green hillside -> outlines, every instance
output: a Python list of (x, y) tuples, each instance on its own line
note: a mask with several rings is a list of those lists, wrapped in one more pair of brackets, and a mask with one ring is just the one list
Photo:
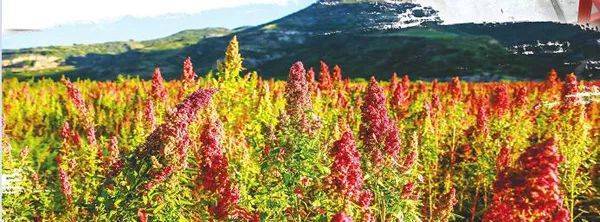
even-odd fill
[[(53, 76), (76, 72), (79, 67), (75, 64), (68, 64), (67, 60), (75, 58), (79, 58), (94, 55), (116, 55), (130, 53), (146, 53), (174, 51), (184, 48), (197, 43), (203, 39), (222, 36), (229, 34), (231, 30), (224, 28), (207, 28), (201, 29), (185, 30), (163, 38), (141, 41), (130, 40), (92, 44), (75, 44), (71, 46), (57, 46), (41, 47), (12, 50), (3, 50), (3, 74), (5, 78), (16, 77), (26, 78), (34, 76), (48, 75)], [(152, 58), (158, 60), (162, 57), (168, 57), (174, 55), (171, 53), (165, 53), (160, 56), (156, 56)], [(148, 62), (152, 65), (154, 62)], [(81, 74), (85, 77), (87, 74)]]

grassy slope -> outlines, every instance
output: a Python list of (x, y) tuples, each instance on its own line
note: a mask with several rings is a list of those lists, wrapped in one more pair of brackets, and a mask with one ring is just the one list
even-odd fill
[[(197, 43), (205, 38), (210, 37), (228, 35), (231, 31), (224, 28), (206, 28), (204, 29), (185, 30), (163, 38), (143, 41), (122, 41), (91, 44), (76, 44), (72, 46), (57, 46), (41, 47), (12, 50), (3, 50), (3, 59), (10, 59), (25, 55), (37, 55), (57, 57), (60, 59), (61, 65), (57, 67), (50, 67), (33, 71), (8, 68), (3, 68), (3, 76), (8, 77), (27, 78), (37, 76), (53, 76), (60, 75), (75, 71), (74, 65), (64, 63), (70, 58), (75, 57), (81, 57), (89, 55), (115, 55), (134, 52), (145, 53), (149, 53), (161, 51), (171, 51), (183, 48)], [(30, 65), (36, 62), (29, 61)]]

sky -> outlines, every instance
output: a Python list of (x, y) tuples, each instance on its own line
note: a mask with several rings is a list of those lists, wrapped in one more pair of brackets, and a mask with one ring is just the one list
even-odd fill
[[(311, 4), (313, 0), (2, 0), (2, 13), (3, 30), (2, 39), (2, 46), (9, 49), (40, 46), (81, 44), (134, 39), (143, 40), (163, 37), (187, 29), (211, 27), (219, 27), (234, 28), (242, 26), (261, 24), (297, 11)], [(15, 30), (35, 30), (31, 31), (13, 31)]]

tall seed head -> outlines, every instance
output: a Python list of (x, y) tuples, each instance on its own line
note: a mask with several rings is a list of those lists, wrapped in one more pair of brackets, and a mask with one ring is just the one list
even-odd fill
[(320, 61), (320, 68), (319, 85), (319, 89), (324, 90), (329, 90), (333, 88), (333, 84), (330, 73), (328, 65), (323, 61)]
[(336, 82), (341, 82), (342, 80), (342, 71), (340, 66), (339, 65), (335, 65), (333, 69), (333, 81)]
[(330, 176), (338, 192), (352, 200), (359, 202), (360, 197), (363, 192), (363, 173), (361, 168), (360, 155), (356, 147), (354, 139), (351, 132), (348, 131), (343, 133), (341, 138), (335, 142), (332, 150), (331, 151), (334, 161), (331, 167), (331, 172)]
[(375, 78), (372, 77), (365, 93), (363, 105), (361, 107), (361, 114), (362, 122), (360, 126), (360, 137), (363, 141), (365, 148), (371, 155), (373, 162), (378, 163), (381, 161), (381, 156), (383, 150), (389, 155), (395, 157), (400, 150), (398, 132), (397, 126), (389, 118), (386, 106), (386, 99), (382, 88), (378, 84)]
[(156, 67), (154, 70), (152, 78), (151, 93), (152, 97), (156, 100), (163, 101), (167, 98), (167, 92), (165, 87), (164, 86), (164, 80), (160, 71), (160, 67)]
[(233, 36), (227, 47), (226, 51), (225, 56), (223, 67), (224, 70), (220, 70), (225, 73), (225, 79), (230, 80), (239, 77), (240, 73), (242, 70), (242, 65), (243, 59), (239, 51), (239, 44), (237, 38), (237, 36)]
[(477, 112), (476, 121), (477, 130), (479, 131), (481, 135), (483, 135), (487, 134), (488, 130), (488, 112), (486, 107), (484, 103), (483, 103), (481, 99), (477, 104), (478, 104), (478, 108)]
[(459, 77), (453, 77), (451, 81), (448, 86), (448, 90), (452, 96), (454, 102), (459, 102), (462, 97), (461, 81), (460, 81)]
[(567, 75), (563, 89), (562, 94), (562, 99), (563, 107), (566, 108), (571, 108), (576, 106), (578, 101), (577, 93), (579, 92), (577, 78), (574, 73), (570, 73), (572, 74)]
[(309, 121), (306, 113), (312, 109), (312, 105), (309, 92), (309, 88), (308, 83), (306, 80), (306, 74), (302, 62), (295, 62), (290, 69), (287, 83), (285, 89), (286, 101), (286, 105), (285, 107), (287, 116), (293, 121), (299, 123), (301, 130), (308, 130), (309, 126)]
[(399, 83), (399, 78), (397, 73), (395, 72), (394, 72), (391, 77), (390, 82), (389, 91), (393, 93), (398, 85)]
[(174, 155), (177, 152), (173, 152), (175, 146), (174, 142), (182, 140), (189, 133), (187, 128), (197, 117), (197, 112), (208, 105), (212, 97), (216, 90), (212, 89), (198, 89), (175, 107), (172, 111), (167, 114), (165, 122), (159, 126), (147, 137), (145, 142), (140, 146), (138, 147), (136, 152), (139, 157), (143, 157), (155, 155), (164, 155), (173, 163), (179, 162), (180, 156)]
[(314, 69), (312, 66), (307, 72), (307, 81), (310, 85), (311, 84), (315, 82), (315, 74)]
[(185, 82), (193, 82), (197, 76), (197, 75), (194, 71), (193, 65), (190, 57), (188, 55), (184, 61), (183, 65), (182, 80)]
[(59, 165), (59, 172), (58, 170), (60, 184), (62, 193), (67, 200), (67, 203), (70, 204), (72, 203), (72, 190), (70, 182), (70, 179), (67, 173)]
[[(562, 156), (558, 154), (558, 150), (553, 139), (550, 139), (542, 143), (529, 147), (518, 159), (515, 167), (503, 166), (497, 174), (497, 177), (493, 187), (493, 197), (492, 204), (484, 214), (483, 221), (498, 221), (500, 222), (521, 221), (524, 217), (535, 221), (548, 221), (565, 222), (569, 221), (570, 217), (567, 210), (564, 206), (561, 194), (560, 183), (558, 176), (558, 169), (559, 163), (563, 160)], [(499, 164), (505, 164), (501, 162), (507, 162), (504, 156), (505, 151), (501, 151), (501, 156), (499, 156)]]
[(497, 115), (501, 117), (505, 114), (508, 109), (510, 105), (509, 99), (508, 90), (506, 85), (503, 84), (497, 87), (496, 87), (492, 96), (492, 105)]
[(68, 97), (69, 97), (75, 106), (84, 116), (87, 115), (88, 111), (84, 101), (83, 96), (80, 91), (76, 88), (72, 82), (67, 79), (63, 78), (61, 81), (67, 88)]

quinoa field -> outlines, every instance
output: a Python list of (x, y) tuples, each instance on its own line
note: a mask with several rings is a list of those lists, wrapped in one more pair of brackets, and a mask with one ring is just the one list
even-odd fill
[(389, 79), (349, 79), (338, 65), (307, 64), (291, 61), (287, 80), (262, 79), (259, 73), (245, 71), (235, 38), (225, 52), (225, 58), (214, 72), (196, 74), (190, 57), (183, 62), (180, 79), (165, 81), (158, 66), (151, 80), (123, 77), (110, 81), (40, 79), (34, 81), (7, 79), (3, 80), (3, 139), (2, 178), (8, 185), (3, 188), (2, 215), (5, 221), (404, 221), (525, 221), (529, 222), (600, 221), (600, 166), (598, 162), (600, 143), (600, 81), (581, 81), (573, 74), (560, 74), (549, 70), (546, 81), (472, 83), (455, 77), (448, 81), (413, 81), (406, 75), (389, 74)]

